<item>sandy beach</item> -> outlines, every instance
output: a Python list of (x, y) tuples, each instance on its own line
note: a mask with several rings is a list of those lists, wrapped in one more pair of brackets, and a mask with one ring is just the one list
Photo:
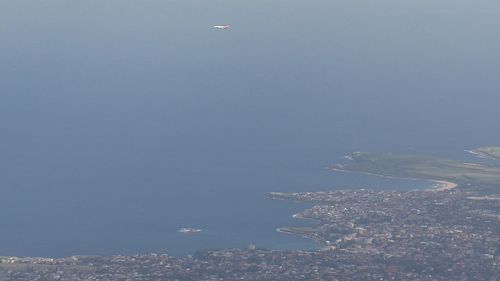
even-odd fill
[(447, 181), (437, 180), (430, 180), (435, 183), (436, 183), (434, 187), (430, 188), (430, 190), (435, 191), (446, 191), (451, 190), (457, 187), (458, 185), (455, 183)]

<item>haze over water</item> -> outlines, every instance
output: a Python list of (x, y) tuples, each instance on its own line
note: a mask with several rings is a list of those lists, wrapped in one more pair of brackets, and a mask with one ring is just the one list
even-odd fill
[[(78, 254), (106, 254), (160, 252), (182, 255), (204, 248), (256, 246), (279, 249), (314, 248), (310, 241), (275, 232), (276, 227), (305, 223), (289, 217), (306, 206), (264, 199), (267, 191), (304, 191), (366, 186), (395, 189), (413, 189), (423, 184), (328, 172), (323, 167), (339, 161), (350, 151), (418, 153), (464, 159), (463, 149), (500, 144), (499, 77), (500, 68), (499, 1), (480, 1), (409, 1), (192, 1), (61, 1), (5, 1), (0, 4), (0, 207), (0, 255), (63, 256)], [(179, 227), (199, 227), (206, 231), (189, 237), (175, 232)], [(213, 30), (214, 24), (231, 24), (230, 31)]]

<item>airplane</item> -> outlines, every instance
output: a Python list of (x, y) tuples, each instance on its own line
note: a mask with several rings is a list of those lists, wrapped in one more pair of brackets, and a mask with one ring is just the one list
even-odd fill
[(226, 30), (224, 29), (228, 29), (231, 27), (228, 25), (214, 25), (213, 27), (217, 29)]

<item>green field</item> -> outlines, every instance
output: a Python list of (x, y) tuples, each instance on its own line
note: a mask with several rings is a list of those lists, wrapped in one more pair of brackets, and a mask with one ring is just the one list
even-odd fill
[(383, 154), (360, 152), (355, 152), (346, 157), (352, 161), (346, 165), (337, 165), (333, 167), (336, 170), (358, 172), (390, 177), (448, 181), (458, 184), (461, 188), (468, 187), (472, 187), (484, 189), (497, 189), (500, 185), (500, 167), (473, 163), (469, 163), (433, 157), (409, 155)]
[(500, 147), (487, 146), (485, 147), (480, 147), (470, 151), (472, 153), (478, 156), (479, 157), (496, 159), (500, 159)]

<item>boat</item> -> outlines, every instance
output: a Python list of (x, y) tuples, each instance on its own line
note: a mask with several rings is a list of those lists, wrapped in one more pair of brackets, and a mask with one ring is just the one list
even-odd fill
[(177, 232), (184, 234), (191, 234), (198, 233), (203, 231), (202, 229), (192, 228), (180, 228)]

